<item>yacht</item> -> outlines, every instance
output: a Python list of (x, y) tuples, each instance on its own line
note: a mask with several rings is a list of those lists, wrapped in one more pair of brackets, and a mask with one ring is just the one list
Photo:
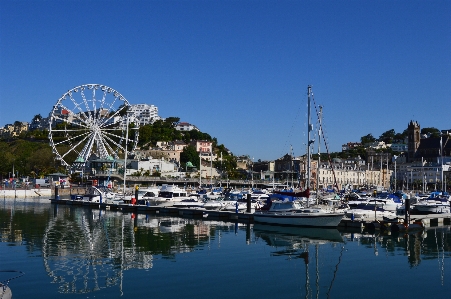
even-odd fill
[(187, 191), (175, 185), (163, 184), (159, 190), (159, 193), (157, 197), (151, 198), (148, 199), (148, 205), (151, 206), (168, 207), (180, 202), (183, 200), (187, 200), (191, 199)]

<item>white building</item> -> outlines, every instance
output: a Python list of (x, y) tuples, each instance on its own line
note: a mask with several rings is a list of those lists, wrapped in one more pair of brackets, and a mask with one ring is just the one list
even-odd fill
[(445, 188), (445, 177), (451, 168), (449, 163), (440, 163), (440, 161), (429, 162), (423, 161), (423, 163), (419, 162), (404, 164), (398, 164), (397, 167), (396, 174), (397, 186), (401, 185), (408, 189), (422, 190), (422, 192), (426, 192), (428, 189), (441, 190)]
[(313, 180), (316, 181), (317, 171), (319, 171), (318, 180), (318, 189), (332, 189), (336, 182), (339, 190), (348, 189), (357, 189), (363, 186), (381, 186), (388, 189), (390, 185), (390, 178), (392, 174), (392, 170), (384, 168), (379, 170), (370, 170), (363, 167), (363, 168), (342, 164), (340, 165), (336, 164), (332, 167), (329, 163), (322, 163), (319, 169), (312, 171)]
[(367, 144), (367, 148), (380, 149), (388, 148), (387, 147), (387, 146), (384, 141), (377, 141)]
[[(141, 104), (136, 104), (130, 106), (128, 110), (129, 119), (129, 123), (134, 123), (139, 126), (141, 126), (154, 123), (157, 119), (158, 120), (162, 118), (158, 115), (158, 109), (155, 105)], [(124, 128), (126, 125), (126, 119), (124, 119), (124, 123), (122, 125)]]
[(199, 131), (199, 129), (195, 126), (186, 122), (181, 122), (176, 125), (175, 129), (179, 131), (190, 131), (194, 130)]
[(167, 161), (163, 159), (144, 159), (142, 160), (132, 160), (129, 165), (131, 169), (127, 169), (128, 174), (132, 174), (136, 172), (141, 172), (142, 174), (148, 172), (151, 176), (155, 172), (160, 172), (161, 176), (165, 176), (165, 173), (172, 173), (177, 171), (177, 164)]
[(394, 152), (408, 152), (408, 145), (406, 144), (391, 144), (390, 147)]

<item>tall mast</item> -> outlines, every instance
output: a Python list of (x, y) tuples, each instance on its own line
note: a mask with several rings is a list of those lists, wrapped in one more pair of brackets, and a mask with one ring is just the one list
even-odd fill
[(307, 135), (308, 139), (307, 146), (307, 174), (306, 179), (307, 177), (306, 185), (306, 189), (310, 189), (311, 165), (310, 145), (313, 141), (310, 140), (310, 132), (312, 131), (311, 118), (311, 99), (310, 97), (312, 92), (311, 91), (311, 87), (309, 84), (308, 89), (308, 131)]
[(322, 106), (319, 106), (319, 119), (318, 138), (318, 163), (317, 167), (316, 186), (316, 190), (317, 194), (316, 199), (316, 204), (318, 204), (318, 198), (319, 182), (320, 174), (321, 156), (320, 148), (321, 140), (321, 135), (322, 123), (321, 125), (322, 119)]

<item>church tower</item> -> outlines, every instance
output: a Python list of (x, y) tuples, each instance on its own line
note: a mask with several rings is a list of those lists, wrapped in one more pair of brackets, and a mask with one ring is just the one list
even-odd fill
[(408, 130), (408, 162), (412, 162), (414, 161), (415, 155), (420, 144), (420, 125), (415, 121), (411, 121), (408, 125), (407, 132)]

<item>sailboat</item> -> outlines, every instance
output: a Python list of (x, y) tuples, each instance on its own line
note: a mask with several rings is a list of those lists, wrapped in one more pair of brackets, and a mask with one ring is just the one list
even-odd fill
[[(345, 214), (342, 212), (335, 212), (317, 207), (309, 207), (310, 183), (311, 170), (310, 151), (310, 146), (313, 142), (310, 138), (310, 133), (312, 129), (310, 113), (311, 99), (312, 92), (311, 90), (311, 86), (308, 86), (308, 127), (307, 166), (307, 171), (306, 190), (302, 192), (274, 192), (275, 194), (279, 193), (282, 196), (291, 197), (291, 201), (289, 198), (272, 200), (267, 208), (257, 211), (253, 214), (255, 222), (271, 224), (300, 226), (313, 227), (337, 227)], [(307, 207), (304, 207), (295, 199), (300, 197), (307, 198)]]

